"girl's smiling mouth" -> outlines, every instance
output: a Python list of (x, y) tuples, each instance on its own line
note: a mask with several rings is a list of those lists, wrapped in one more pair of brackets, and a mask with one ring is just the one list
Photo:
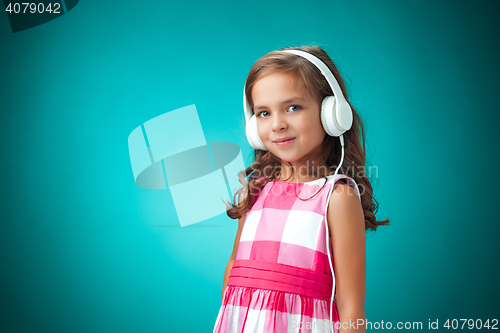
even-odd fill
[(280, 139), (272, 142), (279, 146), (285, 146), (291, 144), (294, 140), (296, 138), (283, 138), (285, 139)]

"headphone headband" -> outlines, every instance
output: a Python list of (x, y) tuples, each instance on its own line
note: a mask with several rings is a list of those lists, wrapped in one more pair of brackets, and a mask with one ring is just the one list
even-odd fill
[(308, 60), (318, 68), (325, 78), (329, 84), (335, 97), (342, 97), (343, 100), (346, 100), (339, 85), (333, 74), (323, 61), (318, 58), (310, 53), (304, 51), (296, 50), (284, 50), (283, 52), (291, 53), (302, 57)]

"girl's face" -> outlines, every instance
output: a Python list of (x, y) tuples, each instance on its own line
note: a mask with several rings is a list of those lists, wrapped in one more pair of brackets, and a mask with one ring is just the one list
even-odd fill
[[(272, 153), (283, 161), (295, 162), (291, 164), (297, 166), (305, 164), (311, 153), (316, 153), (322, 143), (326, 133), (322, 126), (320, 118), (320, 105), (307, 91), (298, 84), (298, 80), (294, 80), (290, 74), (284, 73), (276, 73), (265, 76), (257, 81), (252, 88), (252, 97), (254, 105), (254, 112), (257, 118), (258, 133), (265, 147)], [(283, 143), (279, 140), (289, 140)]]

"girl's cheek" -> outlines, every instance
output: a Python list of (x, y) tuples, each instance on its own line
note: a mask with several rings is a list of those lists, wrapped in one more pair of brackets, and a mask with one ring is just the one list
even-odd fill
[(258, 132), (259, 136), (263, 139), (267, 139), (268, 137), (267, 132), (264, 126), (259, 126), (258, 128)]

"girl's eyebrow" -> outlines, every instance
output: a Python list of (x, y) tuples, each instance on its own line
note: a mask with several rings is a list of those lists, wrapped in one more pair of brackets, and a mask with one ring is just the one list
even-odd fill
[[(281, 104), (285, 104), (290, 103), (294, 101), (302, 100), (306, 100), (304, 98), (298, 97), (294, 97), (292, 98), (281, 103)], [(266, 107), (264, 106), (256, 106), (255, 108), (254, 106), (254, 110), (256, 110), (261, 109)]]

